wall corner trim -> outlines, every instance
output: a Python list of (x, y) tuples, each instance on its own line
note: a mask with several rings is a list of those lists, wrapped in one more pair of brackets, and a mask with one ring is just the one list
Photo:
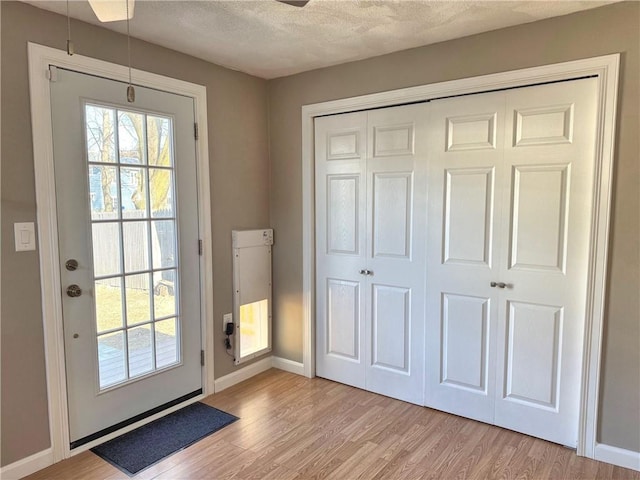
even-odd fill
[(32, 474), (53, 464), (53, 452), (52, 447), (34, 454), (3, 467), (0, 470), (0, 477), (4, 480), (16, 480)]
[(635, 470), (640, 472), (640, 452), (637, 452), (616, 447), (601, 443), (597, 443), (595, 447), (595, 453), (594, 458), (596, 460), (616, 465), (622, 467)]
[(305, 375), (304, 365), (303, 363), (294, 361), (280, 357), (272, 356), (272, 367), (278, 369), (288, 372), (303, 376)]

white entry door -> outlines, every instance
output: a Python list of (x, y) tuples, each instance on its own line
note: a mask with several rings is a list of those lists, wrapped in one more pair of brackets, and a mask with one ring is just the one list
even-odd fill
[(427, 406), (488, 422), (568, 446), (577, 445), (590, 230), (592, 217), (596, 113), (596, 79), (586, 79), (436, 101), (431, 103), (429, 190), (429, 231), (427, 319)]
[(316, 207), (317, 375), (421, 405), (424, 398), (424, 282), (426, 219), (426, 105), (422, 104), (320, 118), (316, 120)]
[(126, 103), (126, 84), (56, 68), (55, 81), (50, 82), (54, 148), (56, 194), (70, 439), (72, 449), (146, 415), (201, 393), (201, 330), (196, 167), (193, 99), (136, 86), (136, 103)]

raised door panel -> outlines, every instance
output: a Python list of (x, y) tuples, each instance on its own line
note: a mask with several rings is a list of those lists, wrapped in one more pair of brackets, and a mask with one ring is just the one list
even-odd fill
[(409, 370), (410, 328), (410, 314), (411, 292), (408, 288), (395, 287), (384, 285), (372, 284), (372, 328), (373, 338), (372, 367), (377, 368), (389, 369), (397, 373), (407, 374)]
[(560, 371), (560, 346), (562, 331), (563, 311), (562, 307), (515, 302), (509, 302), (507, 321), (505, 379), (503, 397), (508, 400), (524, 403), (530, 407), (557, 410), (558, 385), (561, 380)]
[(456, 388), (460, 388), (483, 395), (487, 395), (487, 380), (489, 336), (489, 317), (490, 299), (456, 294), (442, 294), (442, 347), (441, 384)]
[(566, 164), (552, 165), (513, 166), (513, 191), (510, 244), (510, 268), (519, 269), (552, 271), (564, 273), (567, 247), (568, 191), (570, 166)]
[(445, 173), (444, 214), (444, 223), (443, 228), (444, 236), (443, 263), (453, 263), (471, 265), (480, 265), (491, 266), (491, 255), (493, 212), (493, 180), (494, 168), (470, 168), (446, 169)]
[(360, 343), (360, 286), (355, 282), (333, 279), (327, 279), (327, 310), (326, 335), (327, 341), (325, 350), (326, 354), (341, 357), (352, 360), (359, 361), (361, 352)]
[(346, 129), (330, 131), (326, 137), (327, 144), (326, 148), (327, 154), (326, 159), (330, 161), (336, 160), (359, 159), (362, 155), (362, 133), (360, 129), (354, 129), (346, 128)]
[(540, 107), (516, 109), (515, 113), (516, 122), (513, 135), (514, 141), (514, 146), (520, 147), (534, 145), (547, 145), (571, 143), (573, 139), (574, 111), (573, 104), (563, 104)]
[(411, 250), (412, 211), (413, 185), (411, 172), (399, 172), (401, 173), (373, 174), (373, 257), (380, 257), (409, 258)]
[(373, 127), (374, 141), (374, 146), (373, 157), (382, 157), (408, 155), (414, 155), (414, 150), (415, 132), (413, 123), (379, 126)]
[(327, 218), (327, 254), (340, 254), (359, 255), (359, 217), (360, 177), (356, 175), (327, 175), (327, 198), (326, 202)]
[(457, 151), (492, 149), (496, 149), (496, 132), (497, 113), (491, 112), (492, 113), (473, 114), (453, 116), (446, 117), (446, 151), (450, 152)]

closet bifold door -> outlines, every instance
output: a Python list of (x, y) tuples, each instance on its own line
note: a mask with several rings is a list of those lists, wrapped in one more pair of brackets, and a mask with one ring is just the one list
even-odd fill
[(501, 280), (508, 286), (500, 290), (495, 421), (497, 425), (572, 447), (577, 446), (587, 285), (595, 160), (597, 101), (597, 79), (590, 78), (514, 90), (505, 92), (506, 107), (505, 146), (506, 187), (503, 199), (504, 209), (501, 235), (503, 239)]
[(420, 104), (318, 118), (315, 124), (316, 166), (316, 303), (317, 375), (419, 405), (424, 405), (424, 341), (426, 218), (426, 104)]
[(571, 447), (577, 444), (580, 393), (595, 161), (596, 79), (584, 79), (433, 101), (430, 124), (429, 211), (427, 278), (427, 406), (494, 424)]
[(368, 112), (367, 209), (367, 230), (366, 239), (368, 280), (367, 285), (366, 348), (366, 386), (367, 390), (420, 405), (424, 405), (424, 349), (426, 218), (427, 119), (428, 105), (423, 103), (375, 110)]
[(364, 214), (366, 206), (366, 112), (315, 118), (316, 275), (316, 375), (360, 388), (365, 388), (365, 289), (366, 276), (360, 273), (366, 266), (366, 219)]
[(498, 306), (498, 290), (491, 287), (491, 282), (498, 280), (501, 240), (499, 236), (502, 207), (503, 152), (504, 132), (498, 126), (504, 124), (504, 96), (502, 92), (437, 100), (430, 103), (428, 193), (429, 197), (427, 271), (426, 406), (493, 424)]

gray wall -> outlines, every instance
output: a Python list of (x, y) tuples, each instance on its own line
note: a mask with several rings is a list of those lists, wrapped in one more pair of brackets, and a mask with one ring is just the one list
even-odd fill
[(622, 53), (613, 213), (605, 329), (604, 363), (599, 437), (602, 442), (640, 452), (640, 397), (639, 226), (640, 214), (638, 189), (640, 172), (638, 134), (640, 127), (638, 119), (639, 101), (639, 35), (640, 3), (633, 2), (617, 4), (574, 14), (505, 29), (269, 81), (271, 176), (271, 223), (278, 235), (274, 251), (274, 316), (277, 320), (274, 331), (275, 354), (297, 361), (302, 361), (302, 304), (301, 105), (473, 76), (560, 62), (618, 52)]
[[(1, 206), (2, 228), (1, 308), (2, 324), (1, 353), (1, 464), (6, 465), (49, 447), (45, 368), (38, 252), (14, 252), (13, 222), (36, 221), (36, 213), (28, 83), (27, 40), (65, 50), (66, 18), (21, 3), (1, 1), (1, 10), (2, 165)], [(134, 67), (207, 86), (214, 277), (213, 301), (216, 325), (222, 324), (222, 314), (231, 311), (231, 229), (236, 228), (253, 228), (269, 226), (269, 173), (267, 127), (267, 81), (227, 69), (160, 47), (134, 40), (132, 44), (132, 60)], [(126, 64), (126, 40), (122, 36), (98, 27), (74, 21), (72, 27), (77, 53), (116, 63)], [(235, 368), (223, 349), (221, 328), (215, 328), (215, 377), (219, 378)]]

